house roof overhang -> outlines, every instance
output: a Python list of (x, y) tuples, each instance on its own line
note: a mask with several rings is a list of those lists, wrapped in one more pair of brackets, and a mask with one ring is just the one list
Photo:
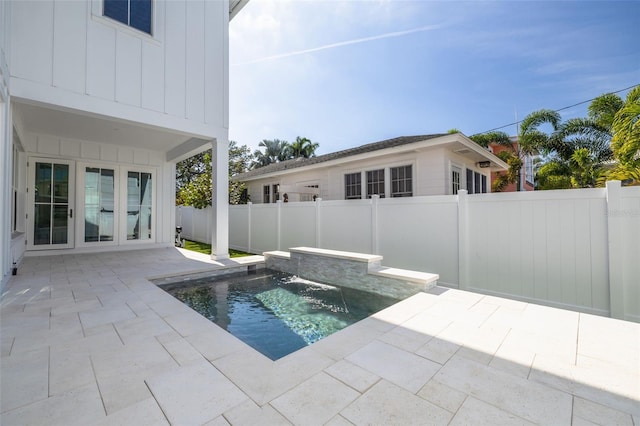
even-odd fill
[(249, 1), (250, 0), (230, 0), (229, 3), (229, 20), (231, 21), (240, 11)]
[(307, 170), (336, 166), (356, 161), (393, 154), (416, 151), (423, 151), (438, 148), (445, 148), (470, 160), (475, 164), (481, 164), (492, 171), (508, 170), (509, 166), (503, 161), (486, 149), (471, 140), (460, 132), (453, 134), (442, 134), (401, 137), (365, 145), (308, 159), (295, 159), (273, 164), (234, 176), (230, 180), (238, 182), (245, 182), (299, 172), (303, 168)]

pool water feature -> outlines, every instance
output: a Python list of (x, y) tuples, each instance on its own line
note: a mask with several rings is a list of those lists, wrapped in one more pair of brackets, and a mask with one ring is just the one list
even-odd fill
[(399, 301), (399, 299), (345, 287), (315, 283), (287, 273), (266, 269), (249, 274), (245, 272), (163, 284), (159, 286), (207, 318), (271, 359), (275, 360), (324, 338)]

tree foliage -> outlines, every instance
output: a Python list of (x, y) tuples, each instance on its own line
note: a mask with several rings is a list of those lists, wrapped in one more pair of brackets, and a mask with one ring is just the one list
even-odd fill
[(315, 156), (315, 151), (319, 148), (319, 143), (315, 143), (307, 138), (298, 136), (294, 142), (290, 143), (284, 140), (275, 139), (271, 140), (263, 140), (257, 145), (265, 150), (258, 149), (254, 151), (253, 155), (254, 159), (251, 165), (252, 169), (263, 167), (273, 163), (284, 161), (297, 158), (310, 158)]
[[(212, 205), (212, 150), (210, 149), (180, 162), (176, 166), (176, 205), (194, 206), (199, 209)], [(245, 145), (240, 146), (234, 141), (229, 141), (229, 177), (247, 171), (252, 159), (249, 148)], [(229, 181), (229, 204), (245, 204), (248, 200), (244, 184)]]
[(640, 185), (640, 86), (637, 86), (629, 92), (623, 105), (616, 113), (612, 122), (612, 131), (613, 135), (611, 145), (614, 156), (619, 163), (609, 172), (607, 177), (611, 179), (618, 179), (623, 181), (627, 184), (636, 185)]

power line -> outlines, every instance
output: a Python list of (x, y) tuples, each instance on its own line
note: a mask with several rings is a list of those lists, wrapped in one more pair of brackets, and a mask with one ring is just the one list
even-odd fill
[[(476, 133), (470, 136), (474, 136), (498, 130), (521, 123), (524, 120), (520, 120), (515, 122), (498, 127), (485, 131)], [(572, 105), (566, 106), (553, 111), (558, 112), (577, 106), (587, 103), (591, 102), (598, 97), (579, 102)], [(609, 92), (606, 94), (616, 94), (633, 88), (640, 85), (640, 84), (635, 84), (633, 85), (613, 92)]]

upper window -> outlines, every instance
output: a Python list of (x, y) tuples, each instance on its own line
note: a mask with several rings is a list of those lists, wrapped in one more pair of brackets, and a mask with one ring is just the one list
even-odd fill
[(104, 0), (104, 15), (131, 27), (135, 28), (148, 34), (152, 34), (152, 0)]
[(367, 198), (371, 198), (373, 194), (374, 195), (378, 195), (383, 199), (385, 195), (385, 182), (384, 169), (366, 171), (367, 179)]
[(410, 165), (405, 166), (395, 167), (391, 168), (391, 197), (410, 197), (413, 195), (412, 188), (412, 166)]
[(345, 199), (361, 199), (361, 172), (345, 174)]

